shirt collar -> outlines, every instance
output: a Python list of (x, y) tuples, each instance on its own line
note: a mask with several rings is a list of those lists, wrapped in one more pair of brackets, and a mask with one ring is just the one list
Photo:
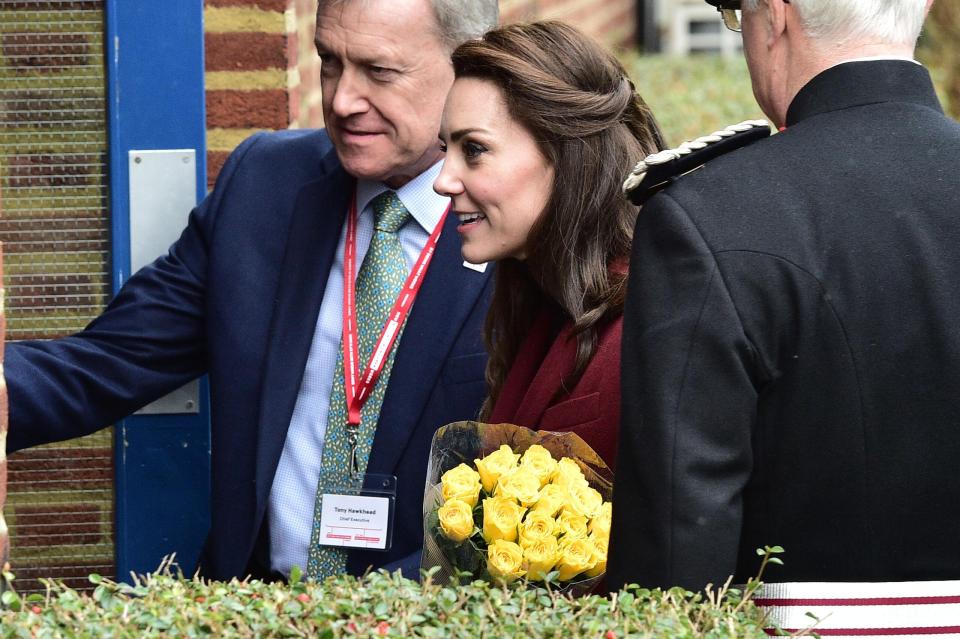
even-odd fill
[(904, 56), (884, 55), (877, 56), (873, 56), (853, 58), (843, 60), (832, 66), (835, 66), (851, 62), (864, 62), (873, 61), (894, 60), (909, 61), (922, 66), (921, 63), (911, 57)]
[[(396, 193), (413, 218), (427, 233), (431, 233), (439, 222), (449, 203), (449, 198), (437, 194), (433, 189), (433, 185), (442, 167), (442, 159), (398, 189)], [(361, 215), (375, 197), (384, 192), (392, 189), (382, 182), (358, 179), (356, 193), (357, 199), (357, 209)]]

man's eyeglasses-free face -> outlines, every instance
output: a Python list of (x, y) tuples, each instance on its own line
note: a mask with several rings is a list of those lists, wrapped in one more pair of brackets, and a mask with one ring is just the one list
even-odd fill
[(720, 13), (725, 27), (730, 30), (736, 32), (741, 32), (741, 4), (740, 0), (705, 0), (708, 4), (715, 6)]

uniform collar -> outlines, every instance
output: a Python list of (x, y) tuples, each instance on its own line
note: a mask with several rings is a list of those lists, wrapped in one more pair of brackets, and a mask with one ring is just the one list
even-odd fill
[[(440, 220), (449, 202), (449, 198), (437, 194), (433, 189), (433, 185), (442, 167), (442, 159), (403, 186), (396, 190), (398, 197), (410, 213), (414, 220), (428, 233), (432, 232)], [(373, 199), (391, 188), (382, 182), (365, 180), (357, 180), (357, 210), (362, 213)]]
[(852, 107), (884, 102), (912, 102), (943, 112), (928, 72), (924, 67), (911, 60), (903, 59), (881, 59), (848, 61), (829, 68), (817, 75), (800, 90), (788, 107), (786, 122), (789, 127), (814, 115)]
[(913, 58), (904, 56), (883, 55), (881, 56), (868, 56), (853, 58), (841, 61), (831, 67), (851, 62), (864, 62), (873, 61), (896, 60), (907, 61), (919, 65), (920, 63)]

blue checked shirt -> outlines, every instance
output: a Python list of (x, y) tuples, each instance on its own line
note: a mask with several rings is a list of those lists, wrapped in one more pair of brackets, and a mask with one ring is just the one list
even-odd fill
[[(292, 566), (306, 567), (316, 494), (327, 427), (327, 419), (334, 374), (341, 341), (343, 288), (343, 255), (346, 231), (345, 225), (341, 232), (336, 255), (330, 271), (316, 324), (316, 328), (281, 457), (271, 489), (267, 515), (269, 519), (272, 569), (288, 577)], [(399, 231), (399, 237), (410, 270), (413, 266), (449, 202), (448, 198), (437, 195), (432, 187), (443, 163), (439, 162), (397, 191), (398, 196), (414, 218)], [(357, 206), (360, 211), (357, 227), (357, 269), (361, 265), (372, 238), (374, 214), (370, 202), (389, 187), (379, 182), (357, 181)]]

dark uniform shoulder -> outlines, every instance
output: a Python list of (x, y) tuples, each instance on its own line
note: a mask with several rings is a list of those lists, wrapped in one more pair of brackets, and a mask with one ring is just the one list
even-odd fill
[(623, 192), (633, 203), (639, 205), (680, 177), (700, 167), (710, 160), (770, 136), (771, 130), (769, 123), (764, 120), (748, 120), (683, 143), (677, 148), (664, 150), (648, 156), (636, 165), (623, 184)]

